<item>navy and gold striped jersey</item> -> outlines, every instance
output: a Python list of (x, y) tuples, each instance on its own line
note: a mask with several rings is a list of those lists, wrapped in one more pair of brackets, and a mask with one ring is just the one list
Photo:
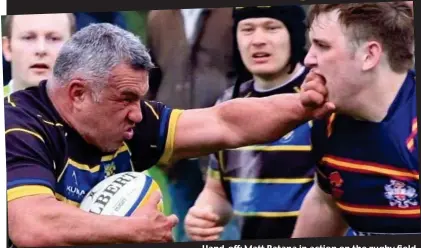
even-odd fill
[[(211, 162), (208, 172), (208, 176), (220, 180), (233, 207), (234, 213), (241, 223), (241, 239), (289, 238), (292, 233), (303, 199), (313, 184), (315, 171), (315, 161), (312, 155), (311, 132), (311, 122), (300, 126), (280, 139), (272, 143), (221, 151), (211, 156)], [(273, 90), (264, 92), (254, 90), (253, 81), (242, 83), (238, 97), (263, 97), (276, 94), (293, 93), (298, 91), (309, 70), (305, 69), (296, 78), (287, 84)], [(222, 102), (230, 99), (233, 88), (229, 88), (218, 102)]]
[(141, 102), (142, 121), (136, 125), (134, 137), (130, 140), (123, 143), (121, 147), (114, 153), (105, 154), (95, 147), (86, 143), (80, 135), (63, 121), (55, 109), (46, 93), (46, 81), (42, 81), (39, 87), (33, 87), (23, 91), (16, 92), (5, 98), (5, 125), (7, 177), (7, 195), (8, 201), (27, 196), (39, 194), (52, 194), (59, 200), (78, 207), (86, 193), (95, 185), (102, 180), (114, 174), (129, 171), (142, 171), (146, 170), (158, 162), (165, 163), (169, 160), (173, 149), (173, 140), (175, 123), (181, 112), (180, 110), (173, 110), (158, 102)]
[(415, 72), (409, 71), (404, 83), (392, 104), (384, 120), (378, 123), (356, 120), (345, 115), (334, 114), (325, 120), (315, 122), (313, 129), (313, 143), (314, 149), (320, 161), (317, 167), (317, 175), (318, 183), (325, 192), (333, 196), (346, 221), (358, 236), (406, 233), (420, 233), (419, 173), (416, 100), (416, 89)]

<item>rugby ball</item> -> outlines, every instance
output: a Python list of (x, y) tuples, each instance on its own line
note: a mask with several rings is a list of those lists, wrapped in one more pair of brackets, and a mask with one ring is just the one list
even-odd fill
[[(152, 193), (156, 191), (160, 191), (158, 184), (150, 176), (140, 172), (122, 172), (109, 177), (95, 185), (86, 195), (82, 201), (79, 208), (87, 212), (102, 215), (125, 216), (129, 216), (139, 207), (145, 205)], [(161, 200), (157, 207), (163, 213), (163, 203), (161, 198)]]

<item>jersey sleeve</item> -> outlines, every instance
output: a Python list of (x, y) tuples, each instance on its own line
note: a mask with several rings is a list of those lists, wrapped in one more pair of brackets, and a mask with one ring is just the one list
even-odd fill
[(210, 155), (209, 156), (209, 165), (207, 171), (207, 176), (214, 179), (219, 180), (221, 179), (220, 167), (220, 163), (218, 154), (212, 154)]
[(313, 151), (314, 161), (316, 161), (316, 181), (319, 187), (327, 194), (331, 194), (330, 181), (325, 170), (326, 166), (323, 166), (322, 159), (324, 155), (324, 149), (322, 149), (326, 146), (327, 136), (327, 126), (325, 120), (317, 120), (313, 122), (313, 127), (311, 133), (311, 138), (313, 147)]
[(175, 130), (177, 121), (181, 114), (182, 110), (170, 108), (160, 102), (150, 101), (141, 101), (141, 109), (143, 117), (142, 121), (135, 127), (135, 135), (131, 142), (132, 146), (136, 147), (136, 156), (132, 159), (140, 161), (134, 164), (142, 164), (144, 168), (136, 168), (140, 170), (144, 170), (156, 164), (164, 165), (168, 164), (172, 156), (174, 149)]
[(12, 106), (6, 104), (5, 109), (5, 134), (6, 156), (7, 178), (7, 200), (10, 201), (23, 197), (41, 194), (53, 194), (55, 186), (54, 161), (48, 143), (48, 139), (42, 125), (39, 120)]

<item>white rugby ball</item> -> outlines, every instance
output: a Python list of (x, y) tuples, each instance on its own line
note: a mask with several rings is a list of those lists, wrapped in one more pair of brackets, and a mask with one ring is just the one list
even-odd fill
[[(82, 201), (79, 208), (87, 212), (103, 215), (124, 216), (130, 216), (137, 208), (142, 206), (146, 203), (153, 192), (160, 191), (158, 184), (149, 176), (144, 173), (138, 172), (122, 172), (124, 173), (119, 173), (107, 178), (96, 185), (88, 192)], [(163, 213), (163, 203), (161, 198), (161, 201), (157, 207)]]

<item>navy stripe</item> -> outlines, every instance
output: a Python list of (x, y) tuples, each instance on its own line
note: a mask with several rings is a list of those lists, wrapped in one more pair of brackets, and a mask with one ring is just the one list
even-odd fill
[(231, 192), (235, 210), (242, 212), (282, 212), (297, 211), (300, 209), (303, 199), (313, 184), (312, 182), (301, 184), (284, 184), (262, 183), (234, 182), (230, 182)]
[(169, 118), (171, 111), (171, 109), (165, 107), (162, 112), (160, 120), (159, 141), (158, 139), (158, 150), (162, 152), (165, 148), (166, 139), (168, 128)]
[(143, 200), (147, 193), (152, 183), (152, 179), (148, 176), (145, 177), (146, 180), (142, 191), (136, 201), (131, 208), (125, 215), (127, 217), (131, 215), (136, 209), (141, 201)]
[(50, 183), (50, 182), (44, 180), (38, 179), (18, 179), (20, 180), (16, 180), (7, 183), (7, 189), (13, 188), (18, 186), (35, 185), (39, 185), (46, 186), (52, 189), (54, 188)]
[(314, 177), (315, 161), (311, 152), (260, 152), (250, 151), (230, 150), (224, 152), (226, 160), (224, 171), (224, 176), (229, 177), (237, 177), (241, 174), (241, 177), (250, 178), (293, 178)]

